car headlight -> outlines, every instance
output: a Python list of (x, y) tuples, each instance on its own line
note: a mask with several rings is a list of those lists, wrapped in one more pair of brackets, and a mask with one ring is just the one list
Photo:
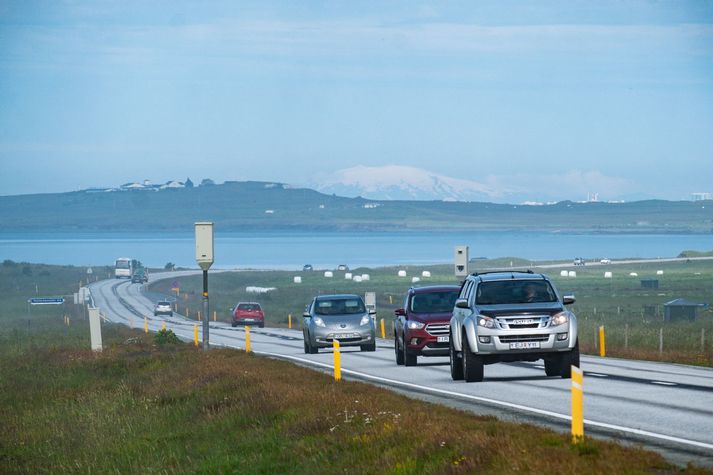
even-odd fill
[(315, 316), (313, 318), (314, 325), (321, 327), (326, 327), (326, 326), (323, 319), (321, 317)]
[(371, 318), (368, 314), (366, 315), (364, 315), (360, 321), (360, 325), (362, 326), (370, 324)]
[(569, 322), (569, 316), (567, 312), (560, 312), (552, 317), (550, 322), (550, 326), (557, 326), (565, 324)]
[(424, 323), (412, 320), (409, 320), (407, 324), (408, 329), (415, 330), (422, 329), (425, 325)]
[(479, 315), (477, 319), (478, 325), (479, 326), (486, 328), (494, 328), (495, 326), (495, 320), (492, 318), (487, 316)]

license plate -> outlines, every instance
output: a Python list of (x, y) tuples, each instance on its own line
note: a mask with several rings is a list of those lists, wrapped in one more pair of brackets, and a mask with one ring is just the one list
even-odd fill
[(446, 336), (438, 336), (437, 338), (437, 342), (440, 343), (448, 343), (449, 341), (449, 335), (444, 335)]
[(354, 335), (349, 333), (344, 333), (346, 334), (336, 334), (335, 337), (337, 339), (343, 339), (350, 338), (354, 337)]
[(255, 320), (251, 318), (245, 318), (244, 321), (248, 322), (252, 322)]
[(515, 325), (525, 325), (539, 323), (537, 320), (531, 319), (517, 319), (512, 322)]
[(510, 344), (510, 349), (539, 349), (540, 347), (540, 343), (538, 342), (513, 342), (511, 343)]

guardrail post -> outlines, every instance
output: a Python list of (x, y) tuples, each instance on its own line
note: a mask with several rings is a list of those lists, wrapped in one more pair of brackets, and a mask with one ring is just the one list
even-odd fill
[(288, 314), (288, 329), (291, 329), (292, 327), (292, 315), (290, 314)]
[(244, 327), (245, 333), (245, 349), (246, 353), (250, 353), (251, 351), (250, 333), (250, 329), (249, 325)]
[(334, 370), (334, 381), (341, 381), (341, 364), (340, 345), (338, 340), (334, 338), (333, 343)]
[(599, 350), (601, 358), (606, 356), (606, 350), (605, 331), (604, 326), (600, 326), (599, 329), (599, 338), (600, 346)]
[(381, 336), (382, 340), (386, 338), (385, 329), (385, 320), (382, 318), (380, 322)]
[(571, 424), (572, 442), (576, 444), (582, 441), (584, 436), (583, 417), (583, 371), (579, 368), (573, 365), (571, 367), (571, 409), (572, 415)]
[(144, 329), (146, 334), (148, 334), (148, 319), (146, 316), (144, 319)]
[(198, 325), (196, 324), (194, 324), (194, 346), (197, 347), (199, 346), (198, 331)]
[(661, 354), (663, 351), (663, 328), (660, 328), (659, 335), (659, 353)]

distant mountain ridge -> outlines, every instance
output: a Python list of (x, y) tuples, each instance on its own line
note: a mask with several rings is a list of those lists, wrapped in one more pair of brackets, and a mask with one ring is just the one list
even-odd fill
[(495, 198), (502, 198), (507, 190), (470, 180), (459, 179), (429, 172), (419, 168), (395, 165), (376, 167), (361, 166), (340, 170), (329, 176), (324, 176), (313, 185), (318, 191), (346, 196), (360, 196), (371, 199), (403, 200), (484, 201), (491, 201)]
[(671, 201), (653, 200), (625, 203), (578, 203), (567, 201), (541, 206), (502, 204), (486, 202), (414, 201), (396, 200), (392, 201), (345, 197), (321, 193), (312, 189), (293, 187), (281, 182), (230, 182), (218, 185), (174, 188), (156, 190), (132, 189), (109, 192), (84, 191), (64, 193), (0, 196), (0, 233), (23, 232), (191, 232), (195, 221), (214, 221), (218, 231), (287, 231), (316, 232), (355, 231), (466, 230), (475, 232), (489, 230), (606, 233), (713, 233), (713, 201)]

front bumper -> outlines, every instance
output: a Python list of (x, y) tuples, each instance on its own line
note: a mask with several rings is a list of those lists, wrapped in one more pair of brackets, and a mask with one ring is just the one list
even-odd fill
[(339, 341), (340, 346), (357, 346), (371, 344), (375, 342), (375, 328), (366, 326), (363, 328), (350, 328), (340, 329), (317, 327), (312, 329), (312, 342), (313, 346), (322, 348), (327, 347), (332, 347), (335, 339)]
[(449, 336), (447, 332), (448, 322), (442, 324), (446, 329), (445, 334), (432, 334), (428, 332), (426, 328), (422, 329), (407, 329), (404, 335), (407, 349), (410, 353), (425, 356), (447, 356), (449, 353)]
[(570, 341), (571, 335), (567, 326), (560, 328), (549, 328), (541, 330), (507, 330), (478, 328), (477, 335), (477, 354), (486, 355), (515, 354), (522, 353), (544, 353), (570, 351)]

